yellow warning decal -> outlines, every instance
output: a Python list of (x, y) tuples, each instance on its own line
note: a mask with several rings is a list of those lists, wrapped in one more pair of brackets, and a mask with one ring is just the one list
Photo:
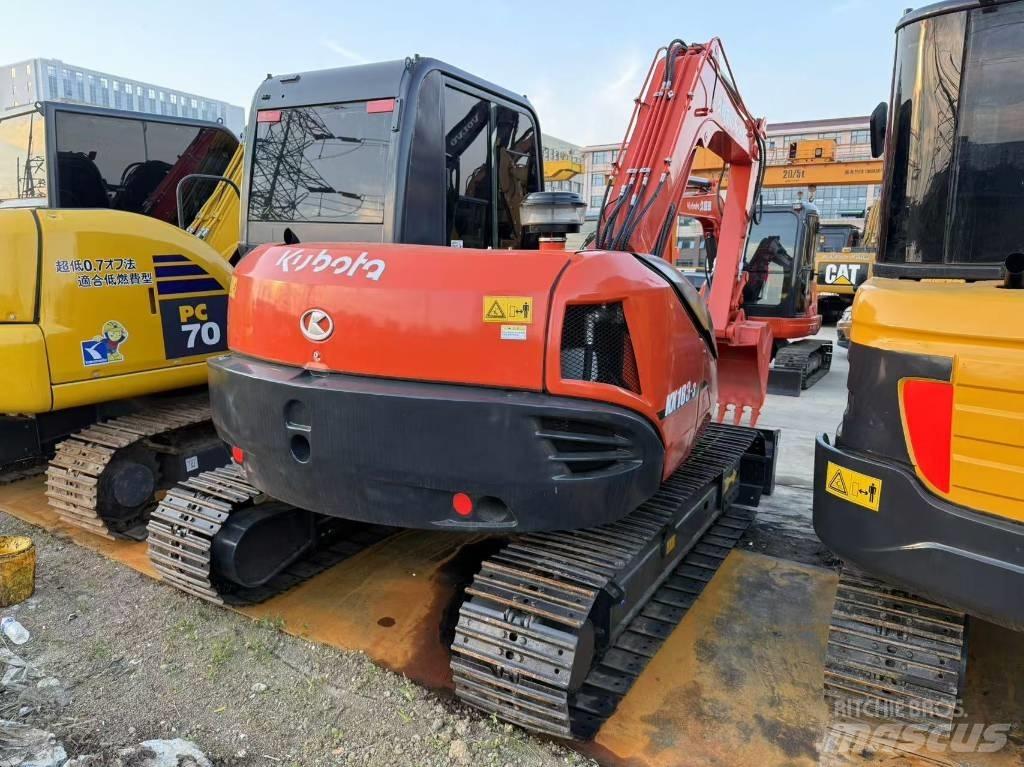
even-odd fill
[(826, 479), (826, 490), (831, 494), (875, 512), (879, 511), (882, 483), (880, 479), (851, 470), (829, 461), (827, 466)]
[(532, 297), (512, 296), (483, 296), (483, 321), (507, 324), (533, 324), (533, 301)]

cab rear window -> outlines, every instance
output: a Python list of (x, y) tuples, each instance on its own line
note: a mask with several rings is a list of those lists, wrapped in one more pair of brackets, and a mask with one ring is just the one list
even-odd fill
[(383, 108), (386, 99), (267, 110), (258, 113), (248, 207), (250, 220), (284, 222), (382, 223), (384, 215), (384, 193), (390, 144), (392, 112)]

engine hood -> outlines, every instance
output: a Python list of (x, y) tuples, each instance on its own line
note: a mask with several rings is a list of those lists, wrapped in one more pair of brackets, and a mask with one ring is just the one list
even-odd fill
[(250, 252), (238, 266), (233, 277), (229, 315), (229, 346), (232, 351), (265, 360), (317, 370), (413, 380), (471, 384), (541, 391), (544, 387), (545, 348), (553, 287), (572, 254), (559, 251), (480, 251), (416, 245), (305, 243), (296, 246), (268, 245)]

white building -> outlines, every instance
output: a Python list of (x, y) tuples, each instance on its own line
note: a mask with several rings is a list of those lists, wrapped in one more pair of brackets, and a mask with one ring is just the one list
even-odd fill
[[(831, 139), (836, 142), (835, 162), (840, 163), (871, 159), (870, 146), (869, 116), (852, 117), (769, 124), (767, 128), (768, 160), (769, 165), (786, 164), (791, 144), (800, 140)], [(764, 204), (779, 203), (791, 203), (800, 200), (812, 202), (819, 210), (823, 220), (846, 218), (859, 219), (853, 223), (862, 223), (868, 209), (879, 197), (881, 184), (851, 185), (833, 185), (822, 184), (812, 188), (793, 186), (763, 189)]]
[(85, 104), (129, 111), (223, 122), (232, 132), (240, 135), (244, 128), (245, 113), (242, 107), (200, 95), (72, 65), (56, 59), (37, 58), (3, 66), (0, 70), (0, 115), (7, 109), (40, 101), (56, 101)]

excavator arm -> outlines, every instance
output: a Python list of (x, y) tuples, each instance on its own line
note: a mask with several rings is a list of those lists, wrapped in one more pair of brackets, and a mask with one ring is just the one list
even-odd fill
[(752, 116), (739, 94), (721, 43), (716, 37), (707, 43), (689, 45), (677, 39), (658, 51), (648, 73), (608, 183), (592, 248), (653, 254), (662, 257), (671, 251), (679, 215), (694, 215), (693, 206), (708, 205), (706, 192), (692, 183), (691, 174), (698, 148), (708, 149), (723, 159), (729, 193), (722, 202), (717, 194), (711, 203), (719, 207), (699, 217), (707, 232), (709, 215), (714, 221), (717, 248), (711, 285), (707, 297), (718, 344), (719, 417), (725, 419), (728, 410), (737, 424), (748, 407), (751, 422), (755, 424), (766, 393), (772, 334), (766, 323), (747, 320), (741, 308), (743, 288), (747, 276), (743, 269), (745, 245), (762, 175), (765, 122)]

